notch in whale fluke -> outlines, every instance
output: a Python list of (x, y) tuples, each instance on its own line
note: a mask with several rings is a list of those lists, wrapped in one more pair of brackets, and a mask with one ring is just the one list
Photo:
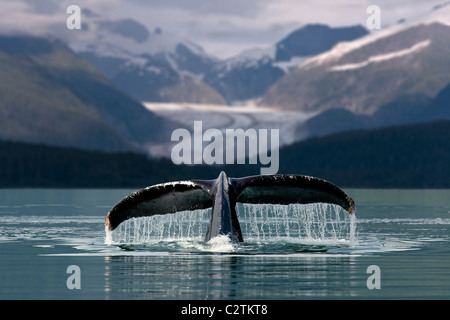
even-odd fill
[(259, 204), (284, 204), (297, 203), (304, 204), (321, 202), (339, 205), (351, 214), (355, 211), (354, 201), (341, 189), (328, 181), (318, 178), (300, 175), (262, 175), (239, 178), (229, 178), (223, 171), (216, 180), (196, 180), (165, 183), (151, 186), (133, 193), (125, 198), (112, 208), (106, 217), (105, 224), (109, 231), (113, 230), (121, 223), (129, 218), (166, 214), (189, 210), (212, 208), (211, 217), (205, 240), (207, 241), (218, 235), (226, 235), (236, 242), (242, 242), (243, 238), (235, 209), (236, 202)]

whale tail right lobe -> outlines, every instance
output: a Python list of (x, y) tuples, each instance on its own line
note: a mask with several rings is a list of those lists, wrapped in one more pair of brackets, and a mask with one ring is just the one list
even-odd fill
[(355, 212), (355, 203), (343, 190), (328, 181), (318, 178), (309, 176), (299, 175), (280, 174), (278, 175), (263, 175), (240, 178), (231, 178), (231, 183), (236, 190), (237, 198), (237, 202), (259, 204), (286, 204), (297, 203), (301, 204), (316, 203), (326, 203), (335, 204), (340, 206), (351, 214)]

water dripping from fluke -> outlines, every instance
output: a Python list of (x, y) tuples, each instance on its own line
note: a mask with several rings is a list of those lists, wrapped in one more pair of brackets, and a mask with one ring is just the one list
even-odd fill
[(208, 226), (211, 214), (211, 209), (178, 212), (173, 214), (159, 215), (129, 219), (123, 222), (113, 231), (106, 229), (105, 244), (129, 248), (136, 247), (147, 249), (189, 252), (253, 252), (252, 248), (258, 251), (272, 251), (276, 248), (288, 248), (297, 252), (320, 252), (332, 247), (352, 246), (357, 243), (356, 234), (356, 218), (354, 214), (350, 215), (339, 206), (324, 203), (277, 205), (243, 204), (238, 203), (236, 209), (245, 243), (233, 243), (229, 237), (214, 238), (205, 242), (203, 238)]
[[(211, 209), (204, 238), (205, 243), (216, 237), (225, 235), (234, 243), (243, 243), (244, 239), (236, 207), (240, 204), (259, 205), (288, 206), (294, 204), (314, 205), (319, 203), (337, 205), (352, 215), (355, 210), (355, 203), (344, 191), (326, 180), (309, 176), (285, 174), (252, 176), (239, 178), (229, 178), (223, 170), (215, 180), (197, 180), (170, 182), (147, 187), (131, 194), (116, 204), (106, 216), (105, 225), (108, 231), (112, 231), (129, 220), (135, 224), (132, 234), (125, 230), (125, 237), (132, 238), (141, 238), (144, 233), (146, 238), (151, 231), (156, 230), (163, 235), (167, 232), (160, 228), (150, 228), (150, 224), (138, 222), (136, 218), (167, 215), (168, 233), (164, 238), (176, 236), (169, 231), (174, 229), (177, 237), (187, 237), (199, 227), (196, 220), (189, 212), (186, 218), (187, 224), (182, 221), (174, 221), (173, 214), (180, 211), (187, 211)], [(286, 214), (282, 209), (271, 210), (277, 219), (284, 218), (284, 225), (275, 224), (275, 231), (271, 230), (271, 224), (268, 220), (268, 214), (264, 208), (257, 207), (251, 218), (258, 215), (261, 211), (262, 216), (257, 218), (250, 227), (259, 229), (258, 238), (265, 237), (266, 232), (271, 237), (279, 237), (281, 232), (290, 234), (291, 222), (287, 221)], [(322, 210), (319, 206), (313, 215), (301, 213), (302, 218), (309, 226), (304, 228), (308, 237), (313, 239), (323, 235), (329, 224), (317, 223), (316, 216), (323, 217)], [(297, 229), (298, 237), (303, 238), (302, 229), (294, 223), (291, 228)], [(336, 232), (337, 226), (332, 225), (332, 232)], [(157, 223), (163, 223), (167, 219), (157, 220)], [(263, 224), (258, 228), (258, 222)], [(318, 229), (310, 227), (316, 225)]]

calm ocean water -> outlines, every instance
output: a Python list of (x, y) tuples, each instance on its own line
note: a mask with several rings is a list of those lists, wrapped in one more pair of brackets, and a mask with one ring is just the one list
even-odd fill
[(244, 244), (234, 245), (220, 238), (205, 244), (203, 238), (209, 212), (203, 211), (130, 221), (112, 234), (106, 235), (104, 228), (104, 218), (112, 206), (134, 190), (60, 190), (21, 189), (17, 190), (0, 190), (0, 299), (186, 299), (190, 300), (223, 299), (229, 300), (272, 299), (450, 299), (450, 190), (345, 190), (357, 203), (356, 218), (351, 218), (343, 211), (327, 205), (301, 206), (240, 206), (238, 213), (245, 240)]

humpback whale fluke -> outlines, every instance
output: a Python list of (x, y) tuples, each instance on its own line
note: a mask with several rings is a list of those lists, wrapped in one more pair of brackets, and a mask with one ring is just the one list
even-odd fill
[(275, 175), (262, 175), (239, 178), (228, 178), (225, 172), (221, 172), (218, 178), (214, 180), (198, 180), (182, 181), (159, 184), (142, 189), (131, 194), (115, 205), (106, 217), (105, 224), (108, 230), (112, 231), (121, 223), (130, 218), (174, 213), (180, 211), (212, 208), (211, 217), (205, 238), (205, 242), (219, 235), (228, 235), (233, 242), (242, 242), (243, 239), (235, 208), (236, 202), (258, 204), (284, 204), (297, 203), (304, 204), (321, 202), (339, 205), (351, 214), (355, 211), (354, 201), (346, 195), (344, 191), (328, 181), (310, 176), (281, 174)]

